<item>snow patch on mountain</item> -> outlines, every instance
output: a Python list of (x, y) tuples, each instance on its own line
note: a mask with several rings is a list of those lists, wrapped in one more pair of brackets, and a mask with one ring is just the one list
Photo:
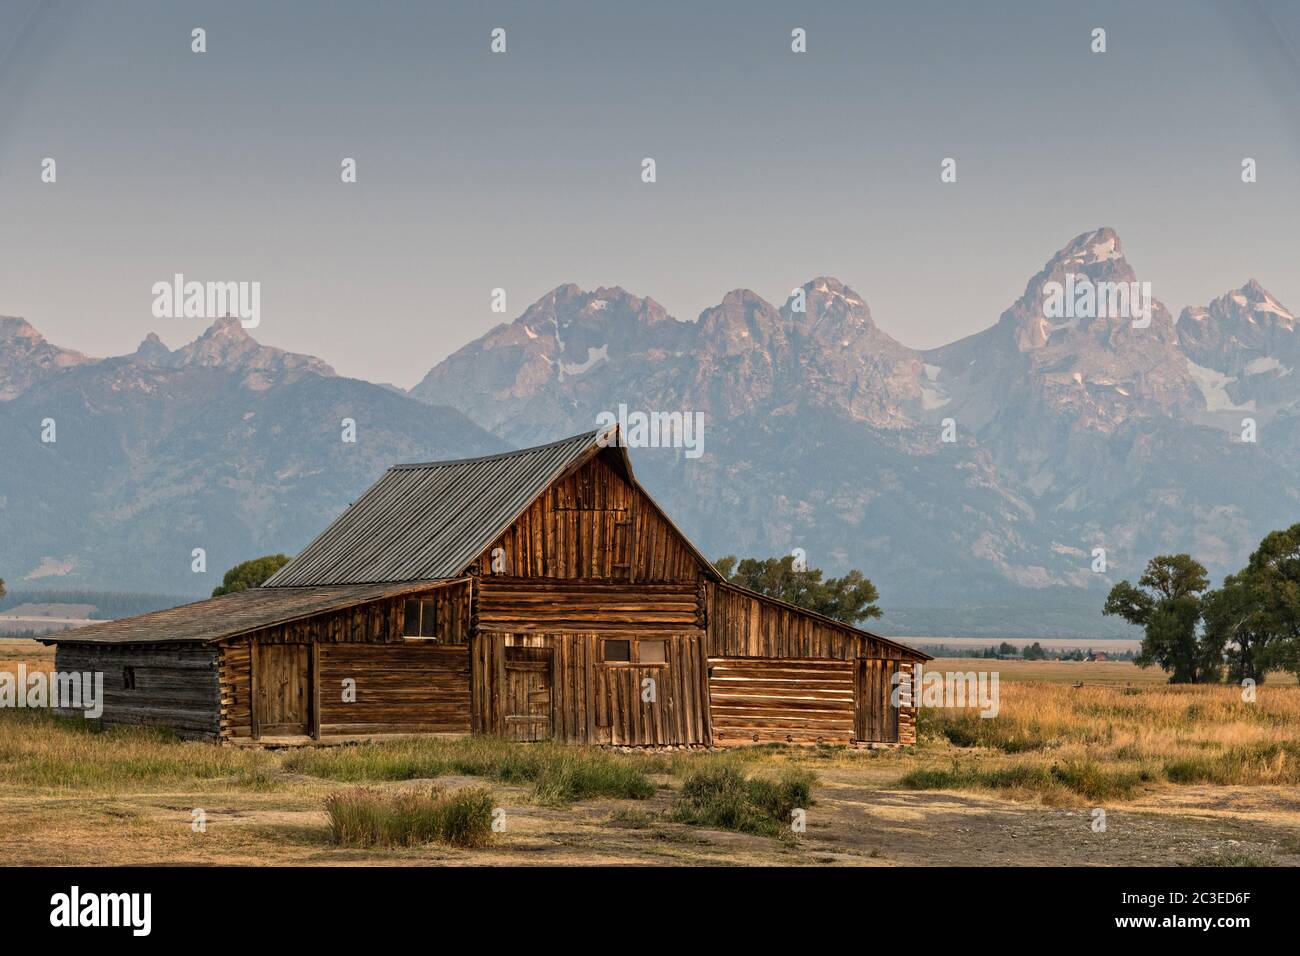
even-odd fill
[[(1281, 363), (1276, 357), (1263, 357), (1252, 360), (1245, 367), (1245, 371), (1247, 375), (1257, 375), (1283, 368)], [(1282, 374), (1285, 375), (1290, 373), (1291, 369), (1287, 368)]]
[(1187, 359), (1189, 373), (1198, 387), (1206, 403), (1207, 411), (1255, 411), (1255, 403), (1253, 399), (1243, 405), (1236, 405), (1227, 392), (1227, 386), (1236, 382), (1238, 377), (1228, 376), (1216, 370), (1201, 366)]
[(599, 362), (608, 361), (608, 342), (598, 348), (588, 347), (586, 360), (581, 363), (566, 363), (560, 360), (559, 365), (562, 377), (566, 375), (571, 376), (581, 375)]

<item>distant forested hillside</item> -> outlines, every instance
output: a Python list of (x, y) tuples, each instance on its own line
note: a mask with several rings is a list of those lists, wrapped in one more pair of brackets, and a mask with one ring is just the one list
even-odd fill
[(90, 590), (14, 589), (0, 599), (0, 614), (23, 604), (72, 604), (93, 605), (95, 609), (89, 616), (94, 619), (111, 619), (136, 615), (191, 602), (194, 598), (176, 595), (136, 592), (114, 592)]

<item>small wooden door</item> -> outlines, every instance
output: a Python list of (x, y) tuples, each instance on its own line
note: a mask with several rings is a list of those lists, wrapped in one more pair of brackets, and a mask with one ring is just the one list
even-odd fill
[(895, 660), (873, 659), (859, 659), (855, 691), (855, 739), (861, 742), (879, 742), (896, 743), (899, 739), (899, 709), (892, 704), (897, 688), (893, 677), (899, 670), (900, 661)]
[(311, 727), (311, 696), (309, 680), (310, 644), (261, 644), (254, 647), (255, 718), (258, 736), (292, 736), (309, 734)]
[(508, 739), (520, 741), (536, 741), (550, 739), (552, 735), (551, 692), (551, 652), (550, 648), (506, 647), (504, 653), (505, 689), (503, 732)]

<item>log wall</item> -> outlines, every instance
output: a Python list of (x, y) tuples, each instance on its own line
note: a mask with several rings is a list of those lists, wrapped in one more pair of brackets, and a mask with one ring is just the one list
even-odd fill
[(478, 630), (511, 633), (540, 632), (631, 632), (703, 630), (704, 612), (700, 586), (696, 582), (631, 584), (623, 581), (574, 581), (489, 575), (477, 580), (476, 623)]
[(498, 572), (514, 576), (580, 579), (619, 579), (629, 581), (697, 581), (701, 571), (694, 553), (653, 504), (601, 456), (596, 456), (567, 476), (558, 479), (466, 570), (486, 577), (493, 573), (493, 553), (499, 548), (505, 565)]
[[(319, 669), (320, 733), (321, 737), (398, 733), (468, 733), (470, 729), (469, 700), (469, 658), (466, 646), (413, 643), (407, 645), (378, 647), (343, 643), (319, 645)], [(345, 701), (345, 681), (354, 681), (355, 701)]]
[[(103, 673), (103, 711), (100, 720), (103, 726), (148, 725), (170, 727), (184, 738), (213, 739), (218, 735), (219, 682), (217, 649), (211, 646), (199, 644), (144, 645), (83, 644), (66, 643), (57, 645), (54, 670), (61, 672)], [(127, 687), (126, 668), (132, 669), (134, 687)], [(68, 714), (81, 714), (79, 709)]]
[(721, 745), (768, 742), (848, 744), (855, 739), (855, 661), (709, 658), (709, 688), (714, 744)]
[(704, 585), (708, 612), (709, 654), (713, 657), (765, 657), (795, 659), (832, 659), (851, 660), (861, 657), (884, 659), (912, 659), (913, 655), (891, 643), (874, 639), (848, 626), (820, 618), (729, 585), (710, 582)]
[[(237, 741), (257, 737), (252, 703), (255, 691), (252, 669), (253, 646), (285, 643), (310, 645), (313, 682), (312, 730), (321, 737), (424, 732), (468, 732), (468, 651), (473, 583), (468, 580), (435, 587), (255, 631), (220, 645), (220, 737)], [(407, 600), (436, 600), (438, 633), (436, 641), (403, 637)], [(348, 676), (356, 681), (356, 701), (343, 702), (341, 681)]]

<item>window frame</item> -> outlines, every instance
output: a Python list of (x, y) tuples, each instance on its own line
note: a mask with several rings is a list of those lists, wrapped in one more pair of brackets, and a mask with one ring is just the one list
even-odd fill
[[(403, 625), (401, 637), (405, 641), (440, 642), (442, 638), (437, 629), (439, 601), (436, 595), (425, 597), (405, 598), (403, 614)], [(415, 633), (407, 633), (411, 626), (411, 620), (410, 609), (413, 604), (417, 611), (415, 626)], [(426, 612), (432, 612), (428, 616), (432, 618), (434, 633), (425, 634)]]
[[(646, 667), (665, 668), (669, 666), (668, 658), (669, 654), (669, 639), (665, 637), (605, 637), (601, 636), (598, 665), (612, 667)], [(629, 655), (628, 660), (605, 660), (605, 645), (612, 641), (628, 643)], [(663, 660), (646, 662), (641, 660), (641, 653), (640, 646), (643, 641), (657, 643), (663, 645)]]

